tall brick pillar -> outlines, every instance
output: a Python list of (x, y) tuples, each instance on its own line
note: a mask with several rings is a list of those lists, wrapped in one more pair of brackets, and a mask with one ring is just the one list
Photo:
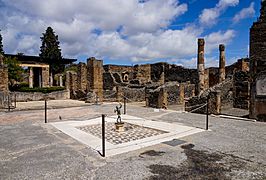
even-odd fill
[(225, 66), (226, 62), (225, 53), (225, 46), (224, 44), (220, 44), (219, 47), (220, 56), (219, 57), (219, 83), (223, 82), (225, 79)]
[(198, 78), (198, 89), (197, 87), (198, 91), (197, 93), (198, 95), (201, 94), (205, 89), (205, 73), (204, 56), (204, 47), (205, 43), (204, 39), (198, 39), (198, 53), (197, 62)]
[(250, 30), (250, 68), (251, 80), (250, 85), (251, 83), (250, 94), (251, 95), (250, 102), (250, 118), (254, 118), (262, 121), (266, 121), (266, 1), (264, 0), (261, 3), (260, 16), (257, 22), (254, 22)]
[(179, 91), (179, 104), (184, 104), (185, 103), (184, 98), (185, 100), (185, 85), (184, 84), (180, 84)]
[(92, 57), (87, 60), (88, 76), (88, 87), (89, 91), (94, 92), (98, 97), (100, 102), (101, 101), (103, 100), (103, 62), (102, 60), (98, 60), (93, 57)]
[(87, 65), (84, 63), (79, 63), (78, 66), (77, 78), (78, 84), (78, 90), (85, 92), (87, 92), (88, 83), (87, 78)]
[(8, 68), (5, 66), (3, 57), (0, 53), (0, 92), (7, 92), (8, 90)]

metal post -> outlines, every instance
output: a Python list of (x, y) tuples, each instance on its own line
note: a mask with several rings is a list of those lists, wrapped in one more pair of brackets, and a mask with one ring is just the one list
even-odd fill
[(208, 130), (208, 122), (209, 124), (208, 120), (209, 121), (208, 117), (209, 111), (209, 94), (207, 97), (207, 101), (206, 114), (206, 130)]
[(10, 112), (10, 93), (8, 96), (8, 112)]
[(124, 97), (124, 114), (126, 114), (126, 97)]
[(102, 114), (102, 156), (105, 157), (105, 116), (106, 115)]
[(16, 109), (17, 103), (16, 100), (17, 102), (16, 98), (16, 95), (15, 93), (14, 105)]
[(47, 100), (45, 98), (45, 123), (47, 123)]

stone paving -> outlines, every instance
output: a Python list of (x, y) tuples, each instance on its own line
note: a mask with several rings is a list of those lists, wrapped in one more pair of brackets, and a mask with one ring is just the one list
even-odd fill
[[(178, 178), (181, 179), (192, 179), (204, 177), (218, 177), (226, 179), (266, 179), (266, 175), (265, 171), (266, 167), (266, 136), (265, 131), (266, 127), (266, 123), (235, 120), (210, 116), (209, 118), (210, 130), (180, 138), (186, 144), (193, 149), (189, 150), (183, 148), (179, 145), (175, 146), (170, 146), (164, 143), (157, 144), (133, 151), (105, 158), (102, 158), (97, 152), (60, 131), (49, 124), (44, 124), (44, 115), (43, 110), (31, 110), (29, 111), (21, 111), (9, 113), (1, 112), (0, 117), (0, 179), (118, 179), (165, 179), (161, 177), (180, 177), (171, 175), (186, 175), (187, 178)], [(137, 106), (128, 105), (127, 114), (148, 119), (156, 122), (159, 121), (201, 128), (205, 128), (205, 121), (206, 117), (203, 115), (164, 110), (154, 111), (154, 109)], [(103, 104), (99, 106), (93, 105), (78, 107), (58, 109), (49, 109), (48, 114), (48, 122), (57, 122), (81, 120), (87, 120), (101, 116), (101, 114), (107, 114), (114, 115), (113, 110), (115, 104)], [(217, 176), (209, 176), (212, 171)], [(198, 175), (193, 178), (190, 175)], [(215, 173), (216, 169), (221, 170)]]

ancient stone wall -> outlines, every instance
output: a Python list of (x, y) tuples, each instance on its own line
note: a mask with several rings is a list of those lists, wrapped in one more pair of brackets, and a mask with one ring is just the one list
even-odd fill
[(251, 83), (251, 87), (250, 91), (251, 96), (250, 107), (250, 117), (253, 118), (263, 121), (266, 121), (266, 65), (266, 1), (262, 1), (261, 4), (261, 13), (260, 17), (257, 22), (253, 23), (253, 24), (250, 30), (250, 61)]
[(240, 71), (236, 72), (235, 72), (233, 80), (233, 90), (234, 102), (233, 106), (236, 108), (247, 109), (249, 108), (250, 94), (250, 89), (249, 76), (248, 72)]
[(151, 65), (149, 64), (145, 64), (147, 65), (138, 65), (134, 66), (134, 79), (137, 79), (140, 83), (141, 84), (147, 84), (145, 83), (151, 82)]
[(36, 101), (40, 101), (44, 100), (45, 97), (49, 99), (50, 100), (62, 100), (69, 99), (70, 97), (70, 91), (66, 90), (62, 91), (57, 91), (46, 94), (38, 92), (12, 92), (11, 94), (12, 96), (16, 95), (16, 101), (19, 102)]
[(146, 90), (147, 106), (151, 107), (162, 108), (163, 102), (164, 104), (165, 105), (180, 105), (184, 104), (184, 99), (187, 98), (191, 97), (195, 95), (195, 85), (188, 82), (188, 83), (169, 82), (155, 89), (151, 88)]
[(180, 83), (186, 82), (189, 81), (193, 84), (196, 84), (198, 81), (198, 77), (197, 70), (195, 69), (188, 69), (181, 66), (167, 64), (165, 67), (165, 81), (167, 82), (176, 81)]
[(121, 73), (125, 72), (132, 72), (134, 71), (134, 67), (133, 66), (129, 66), (113, 65), (104, 65), (103, 67), (105, 72), (114, 72), (123, 74)]
[(156, 64), (151, 64), (151, 78), (152, 82), (158, 82), (162, 84), (165, 82), (164, 75), (165, 67), (166, 63), (154, 63)]

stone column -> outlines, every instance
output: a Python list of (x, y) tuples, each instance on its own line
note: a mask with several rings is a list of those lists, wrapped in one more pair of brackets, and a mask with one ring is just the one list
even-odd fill
[(205, 43), (204, 39), (198, 39), (198, 53), (197, 62), (198, 78), (198, 95), (202, 93), (204, 91), (205, 87), (205, 73), (204, 56), (204, 47)]
[(33, 88), (33, 67), (29, 67), (29, 88)]
[(63, 87), (63, 80), (62, 76), (64, 75), (60, 74), (59, 75), (59, 86), (62, 87)]
[(49, 67), (43, 67), (42, 70), (42, 87), (49, 87)]
[(51, 72), (49, 79), (50, 79), (49, 83), (50, 81), (50, 87), (54, 86), (53, 85), (53, 74)]
[(225, 79), (225, 66), (226, 62), (225, 55), (225, 46), (224, 44), (220, 44), (219, 47), (220, 56), (219, 57), (219, 83), (223, 82)]

